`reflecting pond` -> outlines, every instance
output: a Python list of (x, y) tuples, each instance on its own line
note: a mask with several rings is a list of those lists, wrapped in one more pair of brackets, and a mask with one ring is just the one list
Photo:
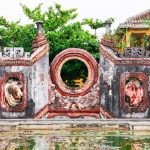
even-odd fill
[(144, 132), (140, 131), (136, 132), (130, 131), (102, 131), (94, 129), (93, 130), (89, 129), (68, 129), (64, 130), (40, 130), (39, 132), (35, 131), (27, 130), (28, 131), (8, 132), (1, 132), (0, 137), (0, 150), (150, 150), (150, 132)]

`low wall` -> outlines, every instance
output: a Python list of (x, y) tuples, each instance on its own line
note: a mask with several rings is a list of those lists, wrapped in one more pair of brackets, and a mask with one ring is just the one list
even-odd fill
[(103, 131), (114, 130), (131, 130), (146, 131), (144, 130), (150, 131), (150, 119), (144, 119), (140, 120), (132, 119), (109, 119), (105, 120), (101, 119), (102, 120), (98, 120), (88, 119), (90, 120), (82, 119), (60, 119), (42, 120), (41, 119), (35, 120), (28, 119), (24, 120), (14, 119), (9, 120), (5, 119), (6, 120), (1, 120), (0, 125), (0, 131), (3, 132), (12, 132), (25, 130), (27, 132), (38, 132), (38, 129), (40, 133), (43, 130), (55, 130), (55, 129), (59, 130), (78, 129), (94, 129)]

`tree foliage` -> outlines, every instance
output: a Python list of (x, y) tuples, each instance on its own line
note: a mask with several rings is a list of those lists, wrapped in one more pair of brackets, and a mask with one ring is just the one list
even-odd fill
[(83, 19), (82, 24), (85, 25), (89, 25), (91, 29), (93, 29), (95, 32), (95, 36), (97, 36), (97, 32), (96, 34), (97, 29), (104, 27), (105, 27), (105, 24), (108, 23), (112, 24), (114, 22), (114, 18), (111, 17), (109, 18), (108, 19), (104, 21), (97, 19), (94, 20), (93, 18), (87, 19)]
[(76, 9), (75, 8), (67, 10), (63, 10), (59, 4), (55, 4), (54, 7), (50, 6), (47, 11), (43, 12), (42, 13), (41, 8), (42, 4), (39, 4), (36, 8), (32, 10), (26, 6), (22, 5), (23, 10), (27, 17), (30, 19), (34, 22), (40, 20), (43, 22), (43, 26), (45, 33), (50, 45), (50, 61), (52, 61), (54, 57), (55, 56), (61, 51), (67, 48), (72, 47), (77, 48), (81, 48), (85, 49), (91, 53), (92, 53), (94, 57), (98, 59), (98, 53), (99, 43), (96, 37), (92, 35), (87, 31), (83, 30), (82, 25), (80, 22), (70, 23), (72, 21), (77, 17)]
[(95, 31), (95, 37), (96, 35), (96, 30), (100, 28), (104, 27), (105, 24), (104, 21), (97, 19), (93, 20), (95, 19), (92, 18), (88, 19), (84, 19), (82, 23), (84, 25), (89, 25), (91, 28), (92, 29)]
[(37, 7), (32, 10), (26, 6), (24, 5), (22, 5), (23, 11), (29, 19), (30, 19), (34, 22), (38, 21), (39, 20), (43, 22), (43, 27), (45, 32), (47, 33), (49, 31), (54, 31), (59, 29), (63, 26), (64, 26), (70, 21), (76, 18), (77, 16), (76, 10), (75, 8), (68, 10), (63, 10), (59, 4), (55, 4), (54, 7), (50, 6), (46, 12), (42, 13), (41, 8), (42, 4), (39, 4)]
[(82, 24), (79, 22), (71, 23), (77, 16), (76, 10), (75, 8), (67, 10), (63, 10), (59, 4), (55, 4), (54, 6), (50, 6), (47, 11), (43, 12), (41, 8), (43, 4), (40, 4), (32, 10), (26, 6), (22, 4), (21, 4), (23, 11), (28, 18), (34, 22), (31, 24), (24, 25), (20, 25), (20, 21), (15, 22), (11, 22), (7, 21), (4, 17), (0, 17), (0, 45), (1, 47), (8, 46), (15, 46), (24, 47), (25, 51), (30, 51), (33, 39), (35, 37), (36, 33), (36, 28), (34, 24), (35, 22), (40, 20), (43, 22), (43, 26), (45, 34), (48, 40), (50, 47), (50, 63), (54, 57), (55, 56), (61, 51), (65, 49), (70, 47), (81, 48), (85, 49), (91, 53), (94, 57), (98, 59), (98, 54), (99, 42), (97, 38), (93, 35), (86, 31), (82, 28)]
[[(45, 35), (49, 43), (50, 48), (49, 59), (50, 57), (50, 62), (52, 62), (53, 58), (61, 51), (67, 48), (81, 48), (86, 50), (92, 54), (98, 61), (99, 58), (99, 42), (97, 37), (84, 30), (82, 27), (83, 24), (89, 23), (89, 24), (93, 29), (97, 29), (101, 27), (103, 27), (103, 22), (98, 20), (93, 24), (93, 20), (91, 19), (87, 20), (89, 19), (84, 20), (84, 23), (78, 22), (73, 22), (74, 20), (77, 16), (76, 9), (74, 8), (67, 10), (62, 9), (61, 5), (57, 4), (53, 5), (55, 6), (50, 6), (44, 13), (42, 10), (42, 4), (40, 4), (36, 7), (34, 9), (30, 9), (30, 8), (22, 4), (21, 5), (24, 13), (29, 19), (33, 21), (33, 23), (31, 24), (24, 25), (20, 25), (20, 21), (15, 22), (11, 22), (7, 21), (4, 17), (0, 17), (0, 46), (3, 47), (9, 46), (14, 47), (24, 47), (25, 51), (31, 51), (31, 47), (32, 43), (33, 40), (36, 35), (37, 30), (36, 32), (35, 22), (39, 20), (43, 22), (43, 27)], [(71, 68), (74, 69), (74, 66)]]
[(34, 25), (34, 24), (23, 25), (19, 25), (19, 23), (20, 21), (15, 22), (11, 22), (7, 21), (4, 17), (0, 17), (0, 46), (3, 47), (24, 47), (26, 51), (30, 51), (31, 49), (32, 41), (36, 33), (36, 29)]
[[(79, 60), (71, 60), (67, 61), (62, 67), (61, 74), (61, 76), (63, 80), (66, 84), (67, 85), (73, 87), (77, 87), (80, 85), (76, 85), (75, 79), (76, 80), (80, 80), (80, 83), (81, 85), (86, 82), (88, 75), (88, 71), (87, 67), (84, 62), (83, 62)], [(72, 67), (73, 66), (75, 67)]]

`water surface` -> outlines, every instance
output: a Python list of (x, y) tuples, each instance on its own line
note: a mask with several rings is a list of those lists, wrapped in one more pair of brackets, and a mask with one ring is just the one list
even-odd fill
[(144, 131), (133, 132), (131, 131), (104, 131), (93, 129), (68, 129), (66, 130), (46, 130), (32, 131), (30, 130), (14, 132), (1, 132), (0, 137), (0, 150), (150, 150), (150, 132)]

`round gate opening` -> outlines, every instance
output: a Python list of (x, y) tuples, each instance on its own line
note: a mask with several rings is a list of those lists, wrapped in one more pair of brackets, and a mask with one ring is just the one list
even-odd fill
[(82, 87), (87, 80), (88, 76), (88, 69), (85, 63), (80, 60), (76, 59), (71, 59), (73, 60), (70, 60), (64, 63), (61, 69), (61, 76), (62, 80), (67, 87), (71, 89), (75, 89), (82, 88)]

